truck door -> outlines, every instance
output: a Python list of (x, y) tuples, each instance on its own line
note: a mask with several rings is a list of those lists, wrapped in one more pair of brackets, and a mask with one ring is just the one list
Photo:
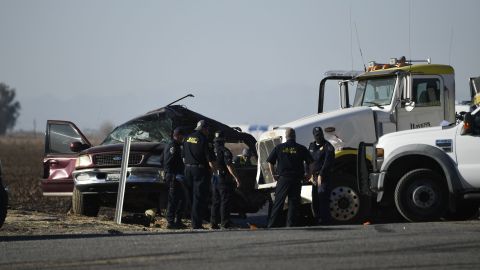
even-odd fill
[(408, 82), (411, 87), (407, 87), (409, 93), (404, 93), (404, 97), (409, 98), (410, 102), (403, 102), (398, 110), (397, 131), (427, 127), (438, 126), (444, 119), (445, 101), (443, 80), (438, 76), (430, 76), (414, 75)]
[(81, 132), (73, 122), (53, 120), (47, 120), (45, 139), (45, 149), (43, 163), (43, 177), (41, 180), (41, 186), (44, 196), (71, 196), (73, 189), (73, 183), (72, 173), (75, 168), (75, 164), (78, 153), (72, 150), (72, 143), (76, 144), (77, 150), (85, 149), (91, 147), (91, 143), (87, 139)]
[(458, 170), (463, 178), (467, 183), (475, 188), (480, 188), (480, 163), (478, 157), (478, 153), (480, 153), (480, 112), (478, 108), (473, 116), (471, 132), (463, 135), (457, 133), (456, 146), (455, 152), (457, 157)]

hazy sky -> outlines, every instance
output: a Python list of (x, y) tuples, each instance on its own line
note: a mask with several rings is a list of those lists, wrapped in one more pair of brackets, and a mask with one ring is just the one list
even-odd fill
[(197, 97), (181, 102), (187, 107), (226, 123), (282, 123), (316, 112), (318, 84), (325, 71), (333, 69), (363, 69), (355, 30), (356, 26), (365, 61), (373, 60), (387, 62), (389, 58), (405, 55), (409, 58), (420, 59), (431, 57), (433, 62), (453, 65), (456, 72), (457, 96), (459, 100), (467, 99), (468, 77), (480, 75), (479, 45), (480, 41), (480, 1), (389, 1), (385, 0), (357, 1), (252, 0), (232, 1), (225, 0), (211, 1), (196, 0), (186, 1), (96, 1), (0, 0), (0, 81), (16, 89), (22, 108), (16, 129), (32, 130), (35, 119), (38, 130), (43, 130), (47, 119), (72, 120), (82, 129), (96, 128), (103, 122), (110, 121), (116, 125), (153, 109), (161, 107), (188, 93), (192, 93)]

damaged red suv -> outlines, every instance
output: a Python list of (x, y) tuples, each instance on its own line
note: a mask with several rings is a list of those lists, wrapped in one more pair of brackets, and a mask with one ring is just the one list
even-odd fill
[[(256, 139), (249, 134), (245, 133), (197, 113), (179, 105), (169, 105), (131, 120), (117, 127), (97, 146), (93, 146), (78, 128), (72, 123), (67, 121), (49, 120), (47, 124), (45, 142), (44, 173), (41, 185), (44, 196), (72, 196), (72, 210), (77, 214), (92, 216), (96, 216), (101, 206), (115, 206), (119, 180), (124, 138), (131, 137), (132, 141), (127, 172), (127, 183), (125, 197), (124, 209), (130, 211), (138, 211), (150, 208), (165, 209), (167, 201), (167, 188), (163, 175), (163, 149), (170, 142), (172, 131), (177, 127), (181, 127), (187, 132), (192, 132), (197, 122), (202, 119), (206, 120), (210, 127), (212, 135), (217, 130), (223, 130), (228, 143), (239, 144), (254, 150)], [(255, 188), (256, 165), (238, 166), (237, 170), (240, 175), (241, 189), (234, 204), (234, 212), (243, 213), (257, 212), (263, 205), (266, 199), (264, 195), (257, 192)]]

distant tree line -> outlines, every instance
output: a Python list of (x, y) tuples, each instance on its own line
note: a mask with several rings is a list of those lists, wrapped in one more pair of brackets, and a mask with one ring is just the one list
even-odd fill
[(16, 94), (15, 89), (10, 87), (4, 83), (0, 83), (0, 135), (4, 135), (7, 131), (13, 129), (16, 123), (19, 113), (21, 107), (19, 102), (15, 100)]

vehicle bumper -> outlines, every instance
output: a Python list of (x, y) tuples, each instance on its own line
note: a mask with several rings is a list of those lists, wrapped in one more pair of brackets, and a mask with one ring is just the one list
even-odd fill
[(376, 173), (370, 173), (369, 176), (369, 187), (371, 191), (377, 194), (377, 202), (381, 201), (384, 191), (384, 182), (386, 174), (386, 172), (380, 172)]
[[(118, 189), (118, 184), (120, 176), (120, 168), (105, 168), (103, 169), (86, 169), (74, 171), (73, 175), (75, 183), (75, 187), (83, 193), (117, 193)], [(126, 192), (131, 193), (131, 192), (152, 193), (158, 192), (165, 183), (160, 169), (156, 167), (139, 167), (137, 168), (128, 168), (127, 173)]]
[(43, 196), (72, 196), (73, 187), (74, 183), (73, 179), (64, 179), (60, 180), (52, 179), (41, 179), (40, 181), (40, 185), (43, 192)]

